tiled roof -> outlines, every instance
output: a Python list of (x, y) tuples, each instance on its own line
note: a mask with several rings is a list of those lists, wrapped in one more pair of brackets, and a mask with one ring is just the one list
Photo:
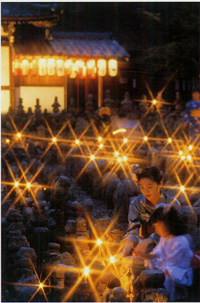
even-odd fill
[(114, 57), (122, 58), (125, 57), (129, 57), (128, 52), (115, 40), (111, 39), (111, 34), (107, 33), (53, 33), (53, 40), (34, 40), (22, 42), (15, 42), (14, 46), (15, 54), (18, 55), (46, 55), (52, 56), (56, 55), (78, 57), (103, 57), (107, 58)]
[(40, 18), (57, 16), (58, 5), (55, 3), (42, 3), (20, 2), (2, 2), (1, 5), (1, 15), (2, 21), (7, 20), (29, 19), (36, 18)]

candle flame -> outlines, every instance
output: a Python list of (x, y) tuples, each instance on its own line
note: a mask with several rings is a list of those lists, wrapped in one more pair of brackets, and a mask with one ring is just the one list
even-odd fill
[(110, 258), (110, 263), (114, 263), (115, 261), (115, 259), (112, 255)]
[(84, 270), (84, 275), (87, 276), (89, 275), (89, 267), (85, 267)]
[(102, 244), (102, 240), (101, 239), (97, 239), (97, 245), (101, 245)]

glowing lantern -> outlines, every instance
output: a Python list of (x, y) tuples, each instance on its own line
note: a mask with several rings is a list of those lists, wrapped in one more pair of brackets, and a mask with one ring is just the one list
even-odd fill
[(99, 77), (100, 76), (105, 76), (107, 71), (106, 62), (107, 61), (103, 59), (99, 59), (97, 62), (97, 68)]
[(57, 70), (57, 74), (60, 78), (60, 76), (64, 76), (64, 71), (65, 73), (64, 68), (64, 64), (63, 60), (59, 59), (58, 59), (56, 63)]
[(95, 60), (88, 60), (86, 64), (87, 68), (87, 72), (88, 76), (92, 79), (96, 78), (96, 74), (97, 70), (95, 63)]
[(108, 61), (108, 69), (109, 75), (113, 77), (117, 76), (118, 70), (118, 64), (117, 60), (111, 59)]
[(16, 58), (13, 62), (13, 73), (17, 76), (21, 74), (21, 65), (19, 60), (17, 59)]
[(73, 62), (72, 59), (68, 59), (66, 60), (64, 66), (65, 64), (65, 70), (67, 75), (69, 76), (71, 74), (72, 70), (72, 66)]
[(47, 64), (46, 60), (47, 61), (46, 59), (39, 59), (39, 75), (41, 76), (45, 76), (46, 74)]
[(21, 67), (22, 71), (22, 75), (24, 76), (28, 74), (29, 66), (29, 61), (27, 59), (23, 59), (25, 60), (22, 60)]
[(37, 70), (36, 61), (34, 58), (30, 63), (29, 67), (30, 69), (30, 73), (33, 77), (34, 76), (38, 73), (36, 72)]
[(51, 76), (55, 75), (55, 59), (51, 59), (53, 58), (49, 59), (48, 58), (47, 65), (47, 72), (49, 76)]
[(73, 62), (71, 59), (67, 59), (69, 60), (66, 60), (64, 64), (67, 76), (68, 74), (69, 76), (72, 72), (72, 68)]
[(72, 70), (70, 76), (70, 78), (76, 78), (77, 74), (77, 66), (74, 62), (72, 65)]

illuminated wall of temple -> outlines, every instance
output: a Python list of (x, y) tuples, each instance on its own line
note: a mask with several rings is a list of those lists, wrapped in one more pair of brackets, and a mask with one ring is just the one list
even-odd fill
[(47, 112), (52, 112), (53, 110), (52, 105), (55, 101), (55, 97), (58, 97), (58, 103), (62, 106), (58, 109), (60, 109), (60, 111), (64, 109), (64, 87), (59, 87), (53, 86), (55, 87), (45, 86), (20, 86), (15, 89), (16, 105), (17, 107), (18, 103), (19, 97), (23, 99), (23, 102), (24, 110), (27, 111), (29, 106), (30, 108), (31, 106), (33, 113), (35, 109), (36, 99), (39, 98), (42, 112), (43, 112), (45, 108), (49, 111)]
[(9, 46), (1, 46), (1, 88), (2, 86), (1, 93), (1, 112), (3, 113), (7, 112), (10, 105), (10, 93), (9, 89), (10, 83), (10, 72), (9, 53)]

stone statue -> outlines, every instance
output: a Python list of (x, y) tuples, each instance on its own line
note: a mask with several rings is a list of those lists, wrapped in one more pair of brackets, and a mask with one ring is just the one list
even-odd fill
[(39, 103), (39, 98), (37, 98), (36, 101), (35, 109), (35, 113), (36, 115), (41, 114), (41, 105)]
[(58, 97), (55, 97), (55, 100), (53, 104), (52, 105), (53, 109), (53, 113), (57, 113), (55, 114), (59, 113), (59, 107), (61, 106), (58, 102)]

